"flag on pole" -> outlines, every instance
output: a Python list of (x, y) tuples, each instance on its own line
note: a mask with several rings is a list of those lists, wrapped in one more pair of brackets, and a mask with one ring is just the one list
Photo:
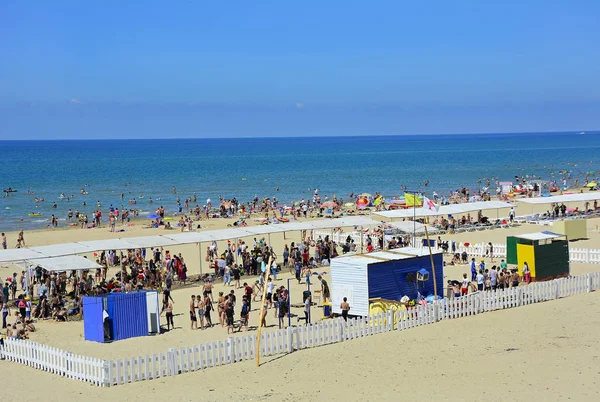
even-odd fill
[(421, 206), (421, 201), (417, 195), (409, 193), (404, 193), (406, 204), (404, 204), (408, 207), (412, 206), (413, 207), (417, 206)]
[(439, 205), (436, 204), (431, 200), (426, 197), (424, 197), (423, 202), (423, 209), (424, 209), (437, 212), (439, 209)]

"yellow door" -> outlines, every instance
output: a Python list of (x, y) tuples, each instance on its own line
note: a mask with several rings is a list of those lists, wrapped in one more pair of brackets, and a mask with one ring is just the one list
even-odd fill
[(518, 271), (522, 277), (522, 268), (525, 262), (527, 262), (530, 270), (531, 277), (534, 278), (536, 277), (535, 262), (534, 246), (532, 245), (517, 244)]

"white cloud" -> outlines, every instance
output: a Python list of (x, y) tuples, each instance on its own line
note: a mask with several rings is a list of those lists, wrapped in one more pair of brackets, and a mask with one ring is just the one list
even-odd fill
[(305, 105), (302, 103), (298, 103), (300, 102), (296, 103), (296, 105), (295, 105), (297, 109), (303, 109)]
[(71, 98), (69, 102), (73, 104), (82, 104), (83, 102), (76, 98)]

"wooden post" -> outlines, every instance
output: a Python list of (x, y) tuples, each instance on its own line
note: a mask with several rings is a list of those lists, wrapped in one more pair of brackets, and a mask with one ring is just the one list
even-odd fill
[(270, 253), (268, 264), (266, 268), (265, 274), (265, 278), (263, 288), (263, 293), (261, 301), (261, 306), (259, 316), (259, 321), (257, 333), (256, 351), (255, 355), (256, 359), (256, 366), (259, 367), (260, 365), (260, 346), (262, 323), (262, 318), (265, 306), (266, 294), (268, 280), (269, 278), (272, 261), (272, 257)]
[(433, 278), (434, 288), (434, 293), (435, 299), (437, 302), (437, 286), (435, 270), (434, 262), (430, 243), (428, 234), (427, 225), (424, 225), (424, 228), (429, 251), (431, 265)]
[(202, 243), (200, 242), (198, 243), (199, 251), (199, 266), (200, 276), (202, 276)]

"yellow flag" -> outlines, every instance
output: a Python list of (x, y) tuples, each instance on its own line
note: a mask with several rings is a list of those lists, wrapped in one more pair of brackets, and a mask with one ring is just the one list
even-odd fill
[(408, 207), (412, 206), (413, 207), (422, 205), (420, 200), (419, 197), (414, 194), (408, 193), (404, 193), (404, 195), (406, 202), (406, 206)]

